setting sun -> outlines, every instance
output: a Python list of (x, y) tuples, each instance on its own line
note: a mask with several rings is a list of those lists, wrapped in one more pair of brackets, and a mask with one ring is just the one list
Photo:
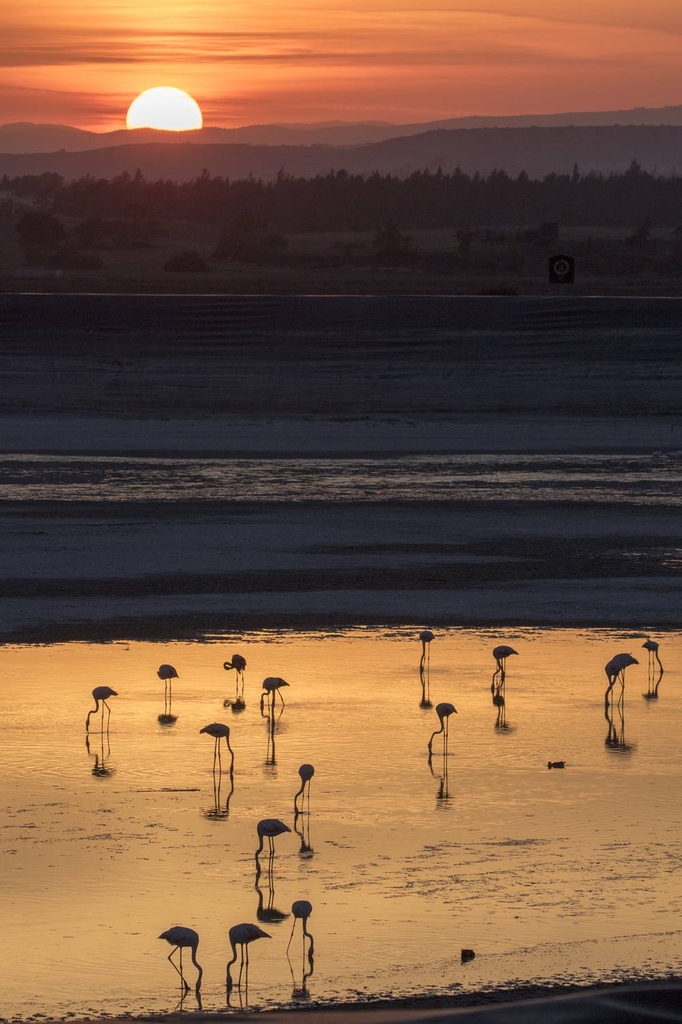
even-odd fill
[(168, 131), (183, 131), (201, 129), (203, 122), (201, 109), (194, 99), (185, 91), (171, 87), (155, 87), (142, 92), (131, 104), (127, 112), (126, 125), (128, 129), (149, 128)]

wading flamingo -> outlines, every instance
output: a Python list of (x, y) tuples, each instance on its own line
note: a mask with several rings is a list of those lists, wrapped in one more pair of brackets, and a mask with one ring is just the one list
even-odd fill
[(449, 716), (453, 713), (457, 713), (456, 709), (452, 703), (446, 702), (441, 702), (436, 705), (436, 713), (440, 721), (440, 729), (433, 733), (428, 743), (429, 759), (432, 757), (432, 742), (436, 735), (443, 733), (444, 737), (444, 753), (447, 753), (448, 731), (448, 722)]
[(295, 795), (294, 800), (294, 811), (295, 815), (301, 813), (298, 809), (297, 801), (299, 796), (303, 796), (302, 805), (304, 802), (304, 796), (306, 785), (308, 788), (308, 801), (310, 798), (310, 782), (315, 772), (314, 766), (310, 764), (303, 764), (298, 768), (298, 773), (301, 779), (301, 786)]
[(312, 912), (312, 904), (306, 900), (297, 900), (292, 903), (291, 909), (294, 919), (288, 945), (286, 950), (287, 955), (292, 941), (297, 920), (301, 919), (303, 930), (303, 941), (307, 936), (310, 941), (309, 955), (312, 956), (314, 951), (314, 942), (313, 937), (307, 929), (307, 921)]
[(260, 820), (257, 825), (257, 833), (259, 837), (259, 846), (255, 854), (257, 863), (260, 854), (263, 850), (264, 844), (264, 838), (268, 838), (270, 856), (274, 856), (274, 838), (291, 830), (286, 824), (279, 819), (271, 818)]
[(102, 705), (102, 731), (104, 727), (104, 710), (106, 707), (107, 713), (107, 730), (111, 711), (106, 701), (113, 696), (118, 696), (118, 693), (108, 686), (104, 685), (93, 688), (92, 695), (95, 701), (95, 707), (88, 714), (86, 720), (86, 732), (88, 732), (90, 719), (92, 715), (98, 713), (100, 701)]
[[(244, 694), (244, 675), (246, 667), (246, 659), (239, 654), (234, 654), (230, 661), (225, 661), (223, 666), (226, 671), (235, 670), (236, 674), (235, 693), (235, 699), (232, 705), (235, 710), (241, 710), (245, 707)], [(225, 700), (224, 706), (229, 706), (230, 702)]]
[(625, 670), (628, 666), (640, 663), (628, 653), (622, 653), (613, 657), (605, 666), (605, 671), (609, 684), (605, 693), (605, 702), (608, 702), (608, 697), (617, 679), (620, 680), (622, 692), (624, 691), (625, 681)]
[(288, 687), (289, 685), (286, 681), (279, 677), (268, 677), (263, 680), (262, 686), (263, 692), (260, 702), (261, 713), (263, 713), (264, 707), (265, 696), (268, 695), (268, 699), (272, 701), (272, 706), (274, 709), (275, 695), (279, 694), (283, 707), (285, 703), (281, 691), (281, 687)]
[(649, 652), (649, 662), (652, 672), (654, 668), (654, 660), (657, 662), (661, 673), (662, 674), (664, 670), (658, 653), (659, 649), (659, 644), (655, 641), (648, 639), (641, 647)]
[(233, 956), (226, 966), (226, 986), (229, 993), (233, 986), (230, 970), (231, 965), (235, 963), (237, 958), (237, 946), (239, 946), (241, 954), (239, 975), (237, 985), (241, 986), (242, 973), (246, 965), (247, 976), (249, 963), (248, 950), (248, 945), (253, 941), (271, 936), (257, 925), (250, 923), (241, 923), (230, 928), (228, 934)]
[[(195, 988), (199, 991), (203, 974), (203, 970), (197, 961), (196, 954), (199, 942), (199, 935), (195, 930), (181, 926), (174, 926), (160, 934), (158, 938), (166, 941), (174, 947), (167, 958), (179, 975), (187, 992), (190, 988), (184, 977), (182, 969), (182, 948), (190, 948), (192, 962), (199, 972)], [(178, 948), (180, 952), (180, 964), (179, 968), (172, 959), (173, 955)]]
[(494, 648), (492, 652), (497, 664), (497, 670), (501, 672), (504, 676), (506, 673), (506, 662), (508, 657), (512, 655), (518, 655), (518, 651), (507, 645), (499, 645)]
[(228, 726), (222, 723), (214, 722), (200, 729), (200, 734), (207, 733), (215, 739), (214, 748), (213, 769), (215, 773), (216, 759), (221, 767), (220, 741), (224, 739), (228, 750), (231, 755), (231, 763), (230, 772), (234, 767), (234, 753), (230, 745), (230, 730)]

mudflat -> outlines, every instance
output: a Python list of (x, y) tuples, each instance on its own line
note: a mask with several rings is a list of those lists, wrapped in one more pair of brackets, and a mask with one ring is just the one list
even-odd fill
[(399, 297), (4, 295), (0, 307), (0, 350), (2, 354), (0, 528), (5, 556), (0, 575), (7, 600), (3, 638), (196, 636), (225, 626), (346, 624), (360, 622), (602, 624), (664, 627), (676, 624), (682, 419), (679, 413), (681, 299)]

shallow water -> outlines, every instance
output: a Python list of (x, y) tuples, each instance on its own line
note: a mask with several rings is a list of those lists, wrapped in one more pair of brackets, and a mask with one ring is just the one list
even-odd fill
[[(682, 969), (682, 805), (679, 686), (682, 633), (661, 636), (662, 677), (657, 699), (650, 699), (643, 636), (603, 630), (439, 631), (431, 647), (430, 700), (454, 702), (447, 760), (436, 736), (431, 767), (426, 744), (439, 723), (434, 709), (421, 707), (417, 630), (355, 630), (332, 633), (263, 632), (201, 644), (86, 644), (2, 649), (0, 796), (6, 811), (0, 836), (3, 881), (0, 898), (5, 944), (4, 1017), (167, 1011), (178, 1005), (180, 989), (158, 934), (175, 923), (199, 930), (203, 1009), (224, 1009), (228, 927), (241, 921), (258, 921), (273, 937), (252, 945), (248, 993), (233, 991), (231, 1005), (288, 1006), (310, 970), (298, 932), (286, 957), (292, 918), (271, 919), (300, 898), (313, 903), (314, 971), (304, 982), (309, 999), (323, 1001), (450, 992), (514, 984), (660, 976)], [(293, 798), (302, 761), (316, 765), (308, 813), (298, 817), (296, 832), (278, 837), (272, 875), (264, 868), (256, 889), (256, 822), (274, 816), (293, 826)], [(214, 719), (229, 724), (235, 754), (234, 793), (225, 769), (217, 807), (212, 776), (212, 739), (198, 731)], [(603, 664), (622, 649), (641, 659), (628, 670), (624, 704), (605, 719)], [(276, 715), (274, 760), (266, 720), (258, 710), (261, 679), (279, 674), (291, 684)], [(507, 665), (505, 725), (491, 700), (492, 646), (510, 642), (519, 652)], [(92, 687), (106, 683), (116, 689), (108, 735), (93, 717), (88, 752), (84, 727)], [(245, 711), (222, 707), (236, 685), (221, 663), (237, 650), (248, 659)], [(165, 701), (155, 669), (164, 661), (176, 665), (171, 726), (158, 723)], [(477, 959), (461, 965), (461, 948), (475, 949)], [(547, 759), (568, 761), (565, 770), (547, 770)], [(187, 956), (185, 967), (191, 985), (195, 975)], [(184, 1008), (197, 1006), (191, 991)]]
[(0, 455), (0, 500), (109, 501), (257, 501), (287, 503), (306, 501), (352, 502), (363, 501), (448, 501), (585, 502), (649, 506), (682, 504), (682, 452), (648, 454), (550, 455), (490, 454), (333, 458), (181, 458), (77, 455)]

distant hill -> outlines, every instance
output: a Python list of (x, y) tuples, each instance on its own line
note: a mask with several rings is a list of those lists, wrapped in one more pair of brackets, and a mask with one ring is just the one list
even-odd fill
[(682, 173), (682, 126), (611, 126), (607, 127), (481, 128), (433, 131), (362, 146), (345, 147), (315, 146), (208, 145), (183, 142), (129, 145), (76, 153), (0, 154), (0, 173), (12, 176), (53, 171), (70, 180), (89, 174), (107, 179), (125, 171), (133, 173), (138, 169), (149, 179), (187, 180), (200, 174), (204, 168), (211, 174), (243, 179), (250, 174), (271, 181), (280, 170), (303, 178), (341, 168), (356, 173), (386, 172), (402, 177), (424, 169), (451, 171), (458, 167), (469, 173), (502, 169), (514, 177), (524, 170), (532, 177), (543, 177), (550, 172), (570, 173), (576, 163), (582, 173), (593, 170), (605, 173), (624, 171), (635, 158), (645, 169), (666, 175), (674, 171)]
[(233, 129), (210, 127), (197, 131), (177, 133), (140, 129), (133, 132), (123, 129), (102, 133), (86, 131), (63, 125), (22, 123), (0, 125), (0, 153), (32, 154), (60, 151), (77, 152), (136, 144), (160, 143), (176, 145), (181, 142), (202, 145), (245, 143), (260, 145), (330, 145), (339, 146), (362, 145), (439, 130), (482, 128), (635, 125), (682, 125), (682, 105), (657, 108), (637, 108), (626, 110), (490, 117), (472, 116), (433, 121), (425, 123), (397, 124), (382, 122), (325, 122), (309, 124), (270, 124), (246, 126)]

